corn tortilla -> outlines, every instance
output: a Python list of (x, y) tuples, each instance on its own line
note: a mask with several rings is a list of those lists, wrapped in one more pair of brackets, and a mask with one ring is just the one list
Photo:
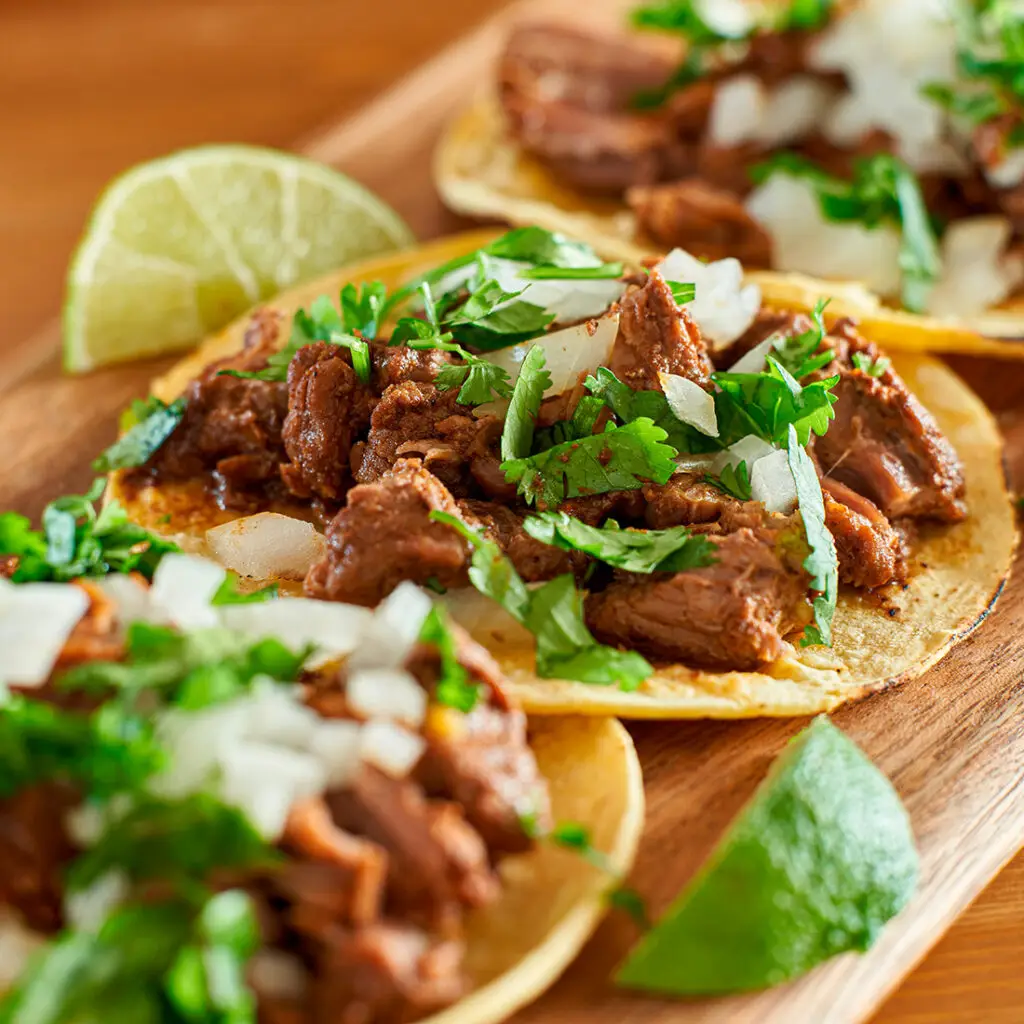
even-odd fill
[[(582, 714), (653, 718), (724, 718), (807, 715), (829, 710), (845, 702), (919, 675), (985, 617), (1005, 581), (1017, 542), (1016, 516), (1004, 481), (1001, 438), (994, 419), (979, 398), (945, 364), (920, 353), (895, 352), (892, 361), (922, 403), (929, 408), (964, 463), (969, 517), (957, 526), (924, 525), (913, 559), (910, 585), (880, 597), (842, 587), (835, 619), (833, 648), (794, 648), (764, 672), (713, 673), (665, 664), (633, 694), (613, 688), (536, 678), (528, 634), (491, 623), (467, 627), (494, 652), (510, 680), (511, 692), (528, 711), (538, 714)], [(200, 486), (187, 483), (130, 488), (120, 474), (114, 474), (108, 493), (124, 503), (132, 519), (157, 532), (174, 537), (193, 550), (202, 550), (205, 529), (237, 516), (219, 509)], [(393, 288), (425, 269), (484, 244), (494, 232), (473, 232), (347, 268), (278, 297), (269, 305), (287, 315), (321, 294), (336, 295), (344, 282), (378, 279)], [(152, 385), (154, 393), (166, 401), (175, 398), (206, 365), (241, 348), (248, 318), (241, 319), (209, 339)], [(280, 511), (309, 516), (308, 509), (281, 507)]]

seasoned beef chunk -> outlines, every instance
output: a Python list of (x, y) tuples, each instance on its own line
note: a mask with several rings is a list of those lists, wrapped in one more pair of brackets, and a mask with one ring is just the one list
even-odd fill
[(835, 419), (824, 436), (815, 439), (814, 452), (822, 472), (870, 499), (891, 520), (904, 517), (935, 519), (946, 522), (959, 522), (965, 517), (964, 480), (958, 457), (932, 416), (911, 393), (891, 366), (876, 378), (852, 365), (852, 355), (859, 353), (873, 361), (881, 356), (877, 347), (859, 336), (847, 323), (833, 328), (838, 357), (822, 374), (840, 373), (836, 389)]
[(0, 555), (0, 578), (11, 579), (18, 570), (20, 559), (18, 555)]
[(377, 392), (381, 393), (391, 386), (408, 381), (427, 383), (433, 382), (441, 368), (452, 361), (450, 353), (437, 349), (414, 349), (401, 345), (391, 346), (385, 343), (373, 343), (371, 347), (374, 386)]
[(65, 816), (76, 802), (75, 793), (55, 784), (41, 784), (19, 790), (15, 795), (0, 801), (0, 903), (14, 907), (32, 929), (48, 933), (57, 931), (63, 922), (62, 900), (65, 867), (75, 852), (64, 826)]
[(291, 492), (300, 497), (317, 497), (334, 502), (341, 500), (351, 482), (350, 455), (353, 443), (368, 431), (375, 398), (368, 386), (359, 381), (346, 349), (326, 342), (319, 342), (299, 348), (288, 368), (288, 413), (283, 426), (283, 443), (291, 464), (282, 467), (282, 477)]
[[(116, 661), (123, 657), (125, 648), (124, 638), (118, 624), (116, 605), (102, 588), (93, 581), (84, 578), (76, 580), (73, 584), (84, 590), (91, 600), (86, 613), (76, 625), (67, 639), (54, 667), (55, 673), (86, 662), (99, 660)], [(65, 700), (82, 697), (82, 692), (62, 691), (60, 704), (65, 707)]]
[(523, 515), (506, 506), (493, 502), (463, 499), (456, 502), (466, 519), (473, 525), (484, 530), (489, 538), (498, 544), (511, 561), (522, 578), (528, 582), (547, 580), (564, 573), (581, 571), (586, 565), (586, 557), (578, 552), (568, 552), (536, 540), (525, 531), (523, 524)]
[(724, 536), (711, 535), (717, 560), (713, 565), (677, 573), (624, 576), (586, 600), (587, 621), (596, 636), (604, 642), (635, 649), (650, 656), (718, 670), (753, 670), (776, 660), (784, 651), (783, 638), (809, 621), (808, 578), (804, 572), (783, 562), (778, 531), (743, 528)]
[(180, 424), (154, 457), (150, 466), (160, 475), (186, 479), (212, 472), (219, 500), (227, 508), (246, 508), (260, 492), (280, 484), (279, 465), (285, 458), (281, 435), (288, 408), (287, 384), (219, 375), (222, 369), (253, 371), (265, 368), (267, 357), (275, 350), (278, 320), (271, 311), (258, 312), (246, 336), (245, 349), (239, 354), (210, 366), (188, 386), (186, 411)]
[(903, 539), (881, 512), (872, 502), (839, 483), (826, 478), (822, 483), (824, 495), (826, 524), (835, 539), (841, 580), (854, 586), (871, 589), (893, 582), (900, 582), (905, 579), (907, 570)]
[(642, 490), (630, 490), (568, 498), (558, 506), (558, 510), (593, 526), (600, 526), (609, 519), (614, 519), (622, 525), (636, 522), (642, 519), (645, 507), (644, 496)]
[(416, 927), (396, 921), (386, 921), (354, 932), (339, 926), (332, 930), (319, 952), (314, 978), (310, 1023), (322, 1024), (409, 1024), (455, 1002), (465, 994), (466, 984), (460, 971), (464, 950), (460, 941), (432, 938)]
[(369, 606), (377, 605), (403, 579), (425, 584), (432, 580), (445, 587), (465, 584), (467, 567), (467, 544), (449, 526), (429, 520), (430, 511), (440, 510), (460, 515), (451, 494), (437, 478), (424, 469), (420, 460), (402, 459), (382, 479), (350, 489), (346, 502), (327, 529), (327, 554), (310, 568), (304, 586), (307, 596)]
[(685, 309), (678, 306), (667, 283), (658, 271), (652, 270), (646, 284), (627, 293), (621, 301), (619, 328), (609, 362), (610, 368), (618, 378), (635, 389), (660, 390), (659, 376), (661, 372), (681, 375), (703, 386), (710, 382), (711, 364), (698, 328)]
[(698, 178), (689, 178), (681, 181), (630, 189), (626, 195), (627, 202), (636, 215), (639, 227), (663, 248), (682, 247), (698, 256), (713, 260), (734, 257), (749, 266), (770, 267), (772, 253), (770, 236), (746, 210), (739, 196)]
[(327, 799), (336, 823), (343, 829), (357, 833), (382, 847), (388, 853), (387, 908), (419, 923), (432, 927), (458, 916), (459, 908), (483, 906), (497, 898), (500, 884), (489, 863), (487, 850), (479, 834), (467, 823), (461, 809), (456, 804), (427, 800), (415, 781), (394, 778), (367, 764), (347, 787), (330, 792)]
[(398, 458), (406, 455), (421, 456), (425, 466), (456, 494), (467, 495), (474, 485), (490, 496), (511, 500), (516, 489), (505, 482), (497, 452), (497, 444), (501, 431), (501, 421), (495, 416), (474, 417), (470, 408), (459, 404), (456, 390), (441, 391), (429, 384), (409, 381), (387, 388), (373, 412), (368, 440), (353, 453), (356, 480), (363, 484), (379, 479), (390, 469)]
[(646, 501), (645, 526), (651, 529), (664, 529), (676, 526), (705, 526), (711, 524), (725, 532), (744, 526), (759, 526), (767, 514), (761, 504), (754, 502), (742, 502), (725, 493), (696, 474), (677, 473), (664, 484), (647, 484), (642, 491)]

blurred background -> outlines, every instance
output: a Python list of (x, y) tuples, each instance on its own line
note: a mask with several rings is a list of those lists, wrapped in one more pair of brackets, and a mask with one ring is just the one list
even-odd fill
[[(339, 121), (449, 42), (508, 4), (507, 0), (101, 0), (0, 0), (0, 296), (0, 350), (20, 343), (51, 321), (59, 308), (67, 260), (97, 194), (114, 175), (133, 164), (195, 143), (241, 141), (292, 149), (322, 126)], [(888, 1024), (944, 1024), (979, 1021), (1007, 1024), (1024, 1020), (1024, 860), (1017, 858), (891, 999), (876, 1021)]]

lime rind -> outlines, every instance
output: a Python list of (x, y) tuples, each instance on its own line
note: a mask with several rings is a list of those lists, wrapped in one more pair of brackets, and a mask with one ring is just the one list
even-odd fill
[(254, 304), (291, 285), (345, 263), (411, 245), (416, 240), (399, 215), (362, 186), (328, 167), (295, 155), (244, 145), (215, 145), (186, 150), (132, 168), (116, 179), (98, 200), (70, 267), (63, 315), (65, 367), (78, 372), (105, 363), (184, 348)]
[(768, 987), (799, 976), (837, 953), (870, 948), (887, 921), (902, 909), (916, 888), (919, 866), (909, 819), (891, 783), (841, 731), (821, 716), (791, 742), (702, 869), (651, 932), (635, 948), (617, 974), (617, 981), (624, 986), (678, 995), (719, 995)]

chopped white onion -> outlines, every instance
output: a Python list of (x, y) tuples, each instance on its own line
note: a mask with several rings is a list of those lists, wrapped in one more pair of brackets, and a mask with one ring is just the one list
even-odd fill
[(328, 787), (334, 788), (346, 785), (354, 778), (360, 766), (361, 734), (362, 726), (354, 721), (342, 719), (320, 720), (310, 743), (309, 750), (325, 767)]
[(431, 598), (419, 587), (409, 581), (402, 581), (376, 609), (366, 629), (362, 642), (350, 659), (349, 664), (352, 669), (371, 667), (397, 668), (403, 665), (417, 641), (424, 622), (432, 607)]
[(899, 264), (900, 234), (895, 228), (884, 224), (871, 229), (857, 223), (834, 223), (825, 219), (812, 186), (805, 181), (782, 172), (774, 175), (754, 190), (746, 200), (746, 208), (772, 236), (775, 269), (811, 273), (821, 277), (859, 280), (876, 293), (892, 297), (900, 293), (901, 275)]
[(555, 331), (515, 346), (489, 354), (488, 360), (507, 371), (513, 384), (519, 377), (523, 360), (533, 347), (540, 347), (545, 354), (546, 366), (552, 382), (546, 394), (559, 394), (575, 387), (582, 373), (595, 371), (599, 366), (607, 365), (618, 330), (619, 316), (615, 314)]
[(153, 618), (162, 619), (162, 615), (153, 611), (150, 601), (150, 589), (135, 577), (121, 573), (112, 573), (97, 581), (101, 589), (116, 604), (118, 621), (123, 624), (141, 621), (149, 621)]
[(713, 472), (718, 476), (728, 466), (736, 466), (741, 462), (745, 462), (749, 471), (758, 460), (773, 453), (776, 449), (771, 445), (755, 435), (747, 435), (723, 451), (717, 454), (713, 466)]
[(278, 636), (294, 647), (309, 644), (315, 645), (321, 657), (336, 657), (352, 653), (370, 629), (374, 614), (365, 608), (341, 603), (286, 597), (264, 602), (226, 606), (220, 609), (222, 621), (228, 628), (252, 637)]
[(752, 348), (732, 365), (727, 372), (732, 373), (758, 373), (763, 372), (767, 364), (767, 357), (774, 348), (776, 338), (773, 334)]
[(127, 877), (122, 871), (110, 870), (86, 888), (75, 891), (67, 891), (64, 898), (64, 911), (66, 922), (77, 930), (94, 933), (100, 928), (112, 910), (124, 900), (129, 891), (129, 882)]
[(717, 86), (709, 118), (708, 134), (713, 143), (727, 147), (755, 142), (769, 148), (787, 144), (810, 134), (824, 118), (834, 99), (834, 89), (811, 76), (797, 75), (774, 89), (769, 89), (754, 75), (738, 74), (725, 79)]
[(676, 468), (675, 473), (696, 473), (701, 475), (714, 472), (719, 453), (679, 453), (675, 459)]
[(759, 138), (759, 127), (765, 112), (767, 91), (757, 77), (747, 74), (738, 74), (725, 79), (716, 87), (708, 124), (708, 137), (713, 144), (725, 147), (735, 146)]
[(696, 291), (694, 300), (683, 304), (700, 328), (702, 335), (712, 350), (723, 347), (742, 335), (752, 323), (762, 303), (760, 288), (754, 284), (743, 286), (743, 266), (733, 258), (704, 263), (678, 247), (671, 251), (656, 268), (666, 280), (677, 282), (694, 282)]
[(680, 375), (674, 374), (660, 373), (659, 378), (667, 403), (673, 414), (678, 420), (691, 426), (708, 436), (719, 437), (719, 431), (715, 409), (714, 396), (694, 382)]
[(1019, 256), (1007, 255), (1007, 247), (1013, 232), (1009, 220), (999, 216), (981, 216), (951, 222), (942, 240), (942, 273), (929, 295), (926, 305), (928, 312), (936, 316), (964, 317), (980, 313), (1006, 299), (1024, 279), (1024, 260)]
[(18, 981), (34, 953), (47, 943), (46, 936), (32, 930), (23, 921), (18, 913), (12, 907), (0, 907), (0, 993), (4, 993)]
[(40, 686), (46, 682), (68, 638), (88, 608), (90, 601), (86, 591), (75, 585), (42, 582), (3, 586), (0, 590), (0, 679), (9, 684), (30, 687)]
[(755, 25), (754, 9), (746, 0), (694, 0), (693, 6), (697, 15), (704, 24), (718, 35), (733, 39), (743, 39)]
[(212, 561), (195, 555), (181, 554), (170, 554), (163, 557), (154, 574), (150, 594), (151, 608), (182, 629), (196, 629), (216, 626), (219, 620), (216, 608), (211, 606), (211, 602), (226, 577), (226, 569)]
[(789, 467), (787, 451), (779, 449), (756, 460), (750, 473), (751, 495), (753, 500), (762, 503), (769, 512), (787, 514), (791, 513), (796, 507), (798, 499), (795, 483)]
[(284, 687), (268, 679), (258, 681), (248, 704), (248, 717), (245, 733), (247, 739), (270, 743), (300, 750), (308, 748), (321, 721), (316, 712), (301, 702), (294, 688)]
[(425, 719), (427, 704), (427, 693), (408, 672), (389, 668), (367, 668), (353, 671), (346, 682), (346, 696), (349, 707), (359, 716), (370, 719), (392, 719), (413, 727), (419, 727)]
[(468, 631), (476, 640), (487, 646), (505, 643), (533, 643), (532, 635), (499, 604), (473, 587), (451, 588), (440, 600), (458, 624)]
[(322, 558), (326, 548), (326, 540), (309, 522), (272, 512), (264, 512), (215, 527), (206, 532), (206, 542), (211, 553), (218, 562), (242, 576), (263, 579), (302, 579), (312, 564)]
[(301, 1000), (308, 990), (310, 981), (309, 974), (302, 961), (296, 956), (283, 950), (272, 948), (260, 948), (251, 958), (248, 965), (248, 976), (258, 995), (266, 997), (287, 1000)]
[(364, 726), (361, 733), (361, 757), (366, 761), (392, 777), (401, 779), (408, 775), (422, 756), (425, 748), (425, 742), (421, 736), (411, 733), (392, 722), (384, 721), (372, 721)]
[(999, 189), (1013, 188), (1024, 180), (1024, 147), (1017, 146), (1004, 155), (1000, 162), (990, 167), (983, 168), (985, 176), (990, 184)]
[(88, 848), (96, 843), (105, 830), (107, 819), (106, 809), (94, 803), (84, 802), (70, 809), (64, 816), (64, 825), (68, 835), (74, 844), (83, 848)]

